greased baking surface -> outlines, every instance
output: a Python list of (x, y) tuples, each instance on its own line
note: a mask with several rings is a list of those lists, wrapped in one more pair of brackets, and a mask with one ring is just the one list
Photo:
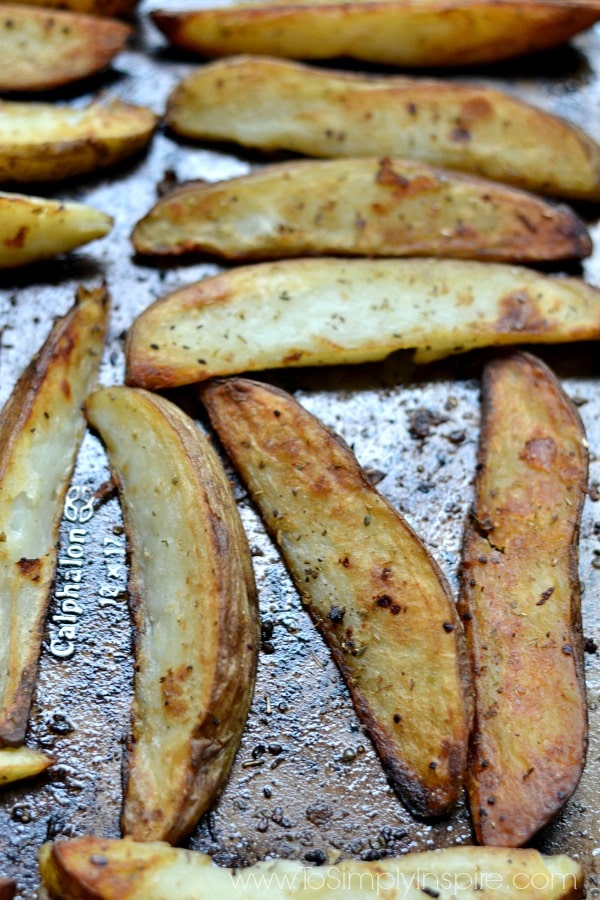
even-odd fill
[[(271, 855), (334, 861), (337, 855), (364, 858), (473, 840), (464, 804), (450, 818), (426, 827), (412, 819), (388, 786), (382, 768), (355, 715), (342, 682), (242, 487), (235, 489), (252, 548), (263, 619), (263, 638), (254, 703), (232, 775), (218, 804), (193, 833), (188, 846), (210, 852), (218, 862), (232, 866)], [(129, 722), (132, 676), (123, 528), (116, 498), (92, 508), (89, 496), (109, 477), (105, 458), (95, 437), (85, 436), (62, 528), (57, 580), (47, 628), (28, 743), (49, 750), (58, 763), (38, 780), (0, 793), (0, 873), (18, 877), (24, 898), (36, 896), (38, 847), (46, 838), (94, 833), (117, 837), (121, 797), (121, 756)], [(403, 512), (428, 545), (455, 589), (463, 522), (471, 503), (479, 416), (478, 381), (485, 352), (416, 370), (405, 354), (381, 364), (279, 373), (275, 379), (346, 439), (387, 498)], [(123, 334), (135, 316), (158, 296), (220, 269), (214, 262), (158, 268), (134, 260), (129, 231), (156, 200), (156, 185), (170, 168), (181, 181), (201, 177), (215, 179), (243, 173), (263, 160), (261, 154), (180, 142), (158, 132), (147, 156), (110, 174), (50, 189), (48, 195), (87, 202), (116, 217), (112, 235), (65, 259), (2, 275), (0, 282), (0, 402), (4, 402), (22, 368), (49, 331), (51, 320), (71, 305), (77, 284), (96, 285), (105, 277), (113, 299), (110, 333), (101, 375), (103, 384), (123, 381)], [(580, 555), (590, 730), (588, 762), (578, 790), (554, 823), (535, 841), (541, 850), (579, 855), (588, 875), (588, 896), (600, 896), (600, 657), (592, 648), (600, 642), (600, 500), (600, 389), (597, 344), (535, 350), (552, 366), (582, 414), (590, 445), (590, 494), (584, 508)], [(572, 120), (598, 139), (600, 33), (592, 31), (573, 41), (573, 47), (534, 61), (509, 64), (471, 74)], [(198, 62), (168, 49), (146, 18), (151, 3), (141, 5), (136, 43), (118, 57), (109, 73), (59, 98), (80, 105), (98, 89), (162, 112), (171, 87)], [(591, 282), (600, 286), (600, 251), (580, 269)], [(67, 584), (76, 585), (77, 612), (62, 607)], [(596, 210), (588, 210), (593, 238), (599, 236)], [(73, 638), (59, 629), (66, 624), (74, 626)]]

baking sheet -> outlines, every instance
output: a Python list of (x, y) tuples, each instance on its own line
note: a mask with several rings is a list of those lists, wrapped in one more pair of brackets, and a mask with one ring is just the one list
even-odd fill
[[(220, 864), (244, 865), (271, 855), (317, 862), (351, 856), (364, 859), (473, 841), (468, 816), (462, 803), (451, 818), (430, 826), (414, 821), (394, 794), (353, 710), (342, 682), (241, 486), (236, 493), (252, 549), (264, 628), (255, 697), (242, 745), (224, 794), (191, 836), (188, 846), (211, 853)], [(120, 770), (124, 736), (127, 732), (132, 681), (124, 537), (118, 503), (112, 498), (96, 509), (88, 501), (109, 474), (99, 441), (87, 434), (79, 458), (61, 531), (60, 558), (82, 561), (81, 606), (73, 655), (61, 658), (56, 640), (60, 599), (54, 598), (50, 612), (27, 743), (51, 751), (58, 763), (38, 780), (0, 793), (0, 873), (18, 878), (21, 898), (37, 896), (37, 849), (45, 839), (93, 833), (117, 837), (121, 793)], [(342, 434), (384, 493), (424, 538), (455, 588), (462, 528), (472, 497), (479, 414), (479, 374), (488, 353), (482, 352), (416, 370), (406, 353), (379, 364), (273, 374), (272, 380), (293, 391), (302, 403)], [(68, 310), (78, 284), (95, 285), (106, 278), (113, 298), (110, 335), (100, 376), (104, 385), (123, 381), (123, 335), (133, 318), (154, 299), (179, 286), (219, 271), (213, 261), (161, 269), (133, 258), (129, 230), (156, 200), (156, 185), (170, 169), (180, 179), (233, 177), (261, 163), (263, 156), (226, 147), (183, 143), (160, 131), (146, 156), (103, 177), (91, 177), (62, 186), (35, 186), (30, 192), (88, 202), (116, 217), (113, 234), (68, 258), (0, 275), (0, 402), (4, 402), (33, 349), (43, 343), (53, 317)], [(591, 446), (590, 493), (584, 509), (580, 560), (590, 725), (589, 759), (579, 789), (556, 820), (534, 842), (541, 850), (574, 854), (585, 866), (589, 898), (600, 895), (600, 657), (594, 647), (600, 643), (600, 502), (600, 377), (597, 344), (536, 350), (556, 371), (581, 412)], [(600, 142), (600, 29), (576, 38), (570, 47), (528, 60), (450, 76), (497, 85), (583, 126)], [(165, 47), (162, 38), (144, 18), (151, 3), (141, 5), (136, 38), (106, 74), (51, 98), (79, 106), (98, 91), (150, 106), (161, 114), (170, 89), (196, 62)], [(600, 286), (600, 249), (591, 260), (572, 268)], [(598, 208), (580, 209), (599, 240)], [(60, 590), (68, 563), (61, 562), (55, 592)]]

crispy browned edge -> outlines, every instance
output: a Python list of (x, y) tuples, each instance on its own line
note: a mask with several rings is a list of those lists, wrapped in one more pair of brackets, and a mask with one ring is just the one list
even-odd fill
[[(481, 386), (481, 428), (477, 459), (477, 472), (482, 471), (486, 464), (489, 435), (492, 427), (493, 387), (499, 370), (512, 361), (527, 365), (541, 374), (555, 388), (557, 399), (562, 401), (564, 409), (572, 418), (575, 426), (584, 434), (584, 429), (578, 410), (566, 394), (554, 372), (540, 359), (528, 352), (517, 350), (503, 353), (484, 367)], [(569, 553), (570, 582), (572, 586), (571, 626), (573, 658), (577, 676), (583, 697), (583, 714), (587, 721), (586, 689), (584, 665), (584, 649), (578, 564), (578, 546), (581, 515), (585, 498), (585, 477), (577, 508), (574, 512), (575, 527)], [(458, 607), (461, 618), (464, 622), (468, 646), (470, 622), (472, 617), (465, 584), (467, 576), (466, 569), (461, 567)], [(465, 527), (461, 554), (464, 562), (470, 533), (482, 528), (475, 518), (480, 479), (476, 476), (476, 498), (474, 506)], [(468, 780), (473, 780), (477, 752), (478, 716), (475, 704), (471, 741)], [(582, 752), (581, 769), (570, 794), (564, 798), (551, 815), (539, 823), (538, 830), (548, 823), (567, 801), (577, 786), (586, 757), (588, 736), (586, 730)], [(478, 817), (471, 811), (476, 837), (479, 843), (486, 843)], [(514, 840), (504, 846), (515, 846)], [(476, 661), (471, 658), (472, 670)]]
[[(78, 288), (75, 303), (66, 314), (55, 323), (42, 347), (23, 372), (0, 414), (0, 481), (2, 478), (14, 444), (30, 415), (33, 402), (50, 366), (68, 355), (74, 343), (74, 321), (82, 299), (91, 294), (99, 294), (104, 308), (110, 303), (107, 287), (89, 290), (82, 287)], [(20, 746), (24, 741), (31, 699), (35, 685), (39, 654), (39, 649), (30, 660), (22, 674), (21, 684), (15, 703), (11, 708), (0, 710), (0, 746)], [(52, 588), (51, 584), (45, 607), (39, 616), (35, 632), (31, 637), (41, 647), (46, 611)], [(59, 516), (55, 520), (54, 530), (57, 541)], [(62, 494), (66, 493), (68, 485), (66, 483)], [(35, 574), (35, 565), (33, 565), (32, 578)]]
[[(191, 831), (200, 817), (213, 802), (224, 787), (239, 744), (253, 695), (260, 640), (258, 601), (248, 541), (224, 470), (207, 443), (208, 454), (203, 453), (201, 442), (206, 440), (186, 414), (167, 399), (142, 389), (132, 389), (164, 417), (184, 449), (209, 512), (207, 518), (216, 552), (222, 553), (225, 560), (239, 544), (245, 552), (235, 551), (246, 589), (245, 608), (240, 612), (236, 604), (223, 601), (219, 607), (219, 630), (222, 640), (213, 682), (211, 699), (203, 719), (199, 720), (189, 742), (192, 746), (191, 763), (180, 813), (169, 831), (159, 838), (175, 844)], [(140, 611), (144, 604), (143, 585), (130, 566), (128, 590), (133, 628), (134, 659), (140, 656)], [(126, 743), (122, 764), (123, 795), (125, 800), (129, 775), (129, 759), (135, 723), (132, 717), (130, 734)], [(201, 808), (184, 806), (200, 780), (204, 782), (202, 790), (205, 801)], [(229, 728), (237, 718), (236, 739), (224, 745), (220, 738), (222, 727)], [(111, 473), (120, 495), (124, 489), (116, 471), (111, 467)], [(240, 677), (237, 664), (244, 657), (247, 678)], [(126, 520), (129, 556), (134, 550), (130, 529)], [(229, 574), (226, 567), (220, 576), (223, 596), (230, 589), (223, 582), (223, 572)], [(125, 833), (130, 833), (126, 827), (125, 804), (120, 824)], [(248, 632), (242, 629), (242, 620), (251, 626)], [(240, 639), (248, 652), (240, 654)], [(232, 508), (227, 510), (229, 500)]]
[[(343, 677), (358, 715), (365, 724), (394, 788), (414, 814), (423, 818), (437, 818), (447, 813), (461, 793), (465, 772), (466, 758), (460, 747), (453, 746), (446, 751), (451, 778), (443, 797), (439, 789), (435, 797), (427, 786), (417, 782), (415, 776), (392, 751), (385, 730), (373, 716), (368, 700), (357, 687), (346, 664), (344, 654), (337, 643), (337, 635), (331, 623), (318, 615), (311, 604), (307, 608), (315, 625), (326, 641), (333, 658)], [(235, 456), (230, 450), (231, 445), (227, 438), (227, 430), (213, 397), (224, 391), (235, 403), (244, 402), (244, 395), (258, 387), (289, 407), (321, 431), (324, 437), (348, 458), (348, 470), (355, 479), (384, 502), (415, 540), (422, 544), (421, 539), (384, 497), (376, 491), (360, 467), (355, 457), (341, 437), (328, 429), (314, 416), (302, 407), (291, 395), (271, 385), (243, 378), (213, 379), (198, 387), (198, 395), (206, 408), (212, 425), (225, 449), (235, 463)], [(460, 677), (464, 690), (464, 712), (467, 730), (472, 720), (473, 704), (470, 667), (462, 624), (450, 589), (443, 573), (430, 553), (429, 558), (448, 601), (449, 610), (455, 630)], [(274, 531), (267, 525), (272, 537), (276, 538)], [(465, 746), (469, 737), (465, 733)]]

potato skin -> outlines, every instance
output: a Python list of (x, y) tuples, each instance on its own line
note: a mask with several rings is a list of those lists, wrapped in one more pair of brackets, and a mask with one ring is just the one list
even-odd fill
[(117, 20), (70, 12), (50, 10), (22, 5), (2, 4), (0, 11), (0, 54), (3, 64), (0, 74), (0, 90), (30, 92), (47, 90), (59, 87), (90, 75), (103, 69), (122, 48), (132, 31), (131, 27)]
[[(108, 293), (104, 287), (88, 291), (80, 287), (77, 303), (55, 324), (42, 348), (22, 374), (0, 415), (0, 518), (3, 539), (0, 543), (0, 614), (4, 622), (0, 636), (0, 746), (18, 747), (24, 741), (35, 682), (46, 613), (56, 565), (58, 532), (64, 499), (85, 427), (81, 404), (95, 383), (101, 359), (108, 314)], [(19, 615), (13, 613), (18, 603)]]
[(600, 11), (594, 3), (552, 2), (544, 0), (472, 0), (468, 3), (449, 0), (422, 0), (418, 3), (395, 0), (360, 2), (297, 0), (293, 2), (245, 3), (223, 8), (176, 12), (157, 10), (152, 13), (153, 20), (173, 44), (206, 56), (224, 56), (239, 53), (250, 53), (304, 59), (323, 59), (341, 57), (411, 67), (433, 67), (458, 66), (495, 61), (563, 44), (573, 35), (589, 27), (600, 18)]
[(119, 490), (130, 551), (129, 594), (135, 629), (135, 674), (131, 737), (124, 765), (123, 832), (137, 840), (165, 840), (176, 843), (193, 828), (225, 782), (240, 741), (252, 697), (259, 644), (258, 614), (250, 551), (226, 474), (214, 451), (194, 423), (170, 401), (143, 391), (114, 387), (95, 392), (86, 402), (87, 419), (102, 435)]
[(112, 166), (143, 150), (151, 139), (158, 119), (150, 109), (113, 99), (109, 102), (92, 102), (83, 108), (62, 107), (49, 103), (0, 101), (0, 181), (7, 183), (58, 181)]
[(576, 788), (585, 760), (587, 741), (587, 710), (584, 682), (577, 541), (587, 479), (587, 447), (580, 418), (551, 371), (539, 360), (526, 353), (515, 353), (486, 366), (482, 389), (483, 415), (474, 511), (465, 530), (460, 607), (465, 623), (474, 676), (476, 711), (468, 785), (471, 811), (477, 838), (481, 843), (508, 846), (521, 846), (552, 818)]
[(576, 126), (495, 89), (440, 80), (373, 75), (324, 70), (277, 59), (241, 56), (207, 64), (185, 76), (169, 97), (166, 118), (172, 130), (187, 137), (231, 141), (265, 150), (284, 149), (315, 157), (396, 156), (469, 172), (543, 194), (591, 200), (600, 200), (600, 146)]
[(283, 391), (242, 378), (204, 385), (200, 393), (214, 428), (250, 491), (273, 538), (277, 542), (310, 615), (327, 642), (395, 789), (413, 812), (424, 817), (439, 817), (455, 804), (462, 787), (471, 714), (468, 670), (462, 633), (451, 593), (439, 568), (408, 524), (370, 485), (350, 451), (317, 420)]
[(241, 177), (215, 183), (193, 182), (179, 186), (159, 200), (134, 229), (131, 240), (138, 253), (169, 257), (191, 252), (207, 252), (231, 260), (258, 260), (321, 254), (384, 256), (436, 256), (518, 262), (588, 256), (593, 248), (588, 232), (570, 209), (551, 205), (531, 195), (483, 180), (399, 159), (352, 158), (329, 161), (298, 161), (269, 166)]

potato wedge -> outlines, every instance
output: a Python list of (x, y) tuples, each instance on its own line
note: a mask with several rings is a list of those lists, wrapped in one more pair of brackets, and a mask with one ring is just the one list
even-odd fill
[(230, 141), (267, 150), (284, 149), (316, 157), (390, 156), (403, 157), (480, 175), (540, 193), (591, 200), (600, 200), (600, 147), (577, 127), (497, 90), (441, 81), (326, 71), (275, 59), (240, 57), (208, 64), (186, 76), (170, 95), (166, 119), (172, 130), (187, 137)]
[(579, 523), (587, 479), (587, 443), (578, 413), (547, 366), (528, 354), (517, 353), (487, 365), (483, 383), (483, 417), (474, 511), (466, 529), (463, 551), (461, 605), (468, 634), (476, 692), (476, 716), (469, 781), (470, 806), (477, 837), (481, 843), (514, 846), (524, 844), (556, 813), (575, 789), (585, 760), (587, 737), (587, 710), (583, 669), (583, 650), (577, 558)]
[(155, 10), (152, 14), (153, 21), (173, 44), (209, 57), (248, 53), (303, 59), (325, 59), (343, 57), (409, 67), (453, 66), (496, 61), (560, 45), (579, 32), (590, 27), (600, 18), (600, 8), (597, 3), (539, 0), (424, 0), (416, 3), (409, 0), (296, 0), (255, 1), (216, 8), (184, 11)]
[(56, 181), (106, 168), (129, 158), (142, 150), (150, 142), (158, 119), (151, 110), (114, 99), (109, 102), (93, 102), (83, 108), (64, 107), (46, 103), (0, 101), (0, 182)]
[(16, 894), (17, 886), (16, 881), (12, 880), (14, 879), (0, 877), (0, 900), (13, 900)]
[[(18, 747), (6, 747), (0, 748), (0, 787), (6, 784), (33, 777), (44, 771), (53, 764), (54, 760), (43, 753), (25, 746)], [(2, 895), (0, 891), (0, 900)]]
[(454, 805), (462, 790), (471, 720), (470, 682), (463, 635), (450, 589), (432, 557), (408, 524), (371, 485), (348, 448), (289, 395), (275, 388), (242, 379), (208, 383), (200, 392), (211, 422), (248, 489), (281, 552), (314, 623), (324, 637), (348, 687), (357, 712), (365, 724), (387, 772), (390, 782), (411, 811), (422, 817), (439, 817)]
[(0, 73), (0, 91), (42, 91), (61, 86), (103, 70), (122, 48), (132, 30), (130, 26), (113, 19), (100, 19), (94, 16), (15, 4), (2, 4), (0, 8), (0, 58), (3, 64)]
[(139, 844), (127, 839), (119, 841), (90, 836), (43, 845), (40, 852), (40, 866), (43, 882), (53, 900), (161, 900), (184, 898), (191, 900), (234, 900), (287, 900), (316, 897), (320, 900), (332, 900), (342, 895), (349, 900), (366, 900), (383, 897), (387, 900), (421, 900), (426, 896), (454, 897), (461, 900), (573, 900), (583, 896), (583, 874), (579, 864), (566, 856), (542, 856), (536, 849), (511, 850), (465, 846), (405, 855), (373, 862), (346, 860), (329, 867), (312, 868), (290, 860), (272, 860), (237, 870), (220, 868), (205, 854), (172, 848), (162, 843)]
[(431, 168), (424, 164), (400, 160), (364, 158), (343, 160), (292, 162), (266, 167), (248, 175), (217, 183), (194, 182), (180, 186), (159, 201), (133, 230), (132, 241), (137, 253), (168, 256), (200, 251), (235, 260), (268, 259), (328, 253), (346, 255), (391, 256), (438, 256), (513, 261), (545, 260), (589, 256), (593, 245), (586, 229), (569, 208), (552, 206), (529, 194), (475, 178)]
[(147, 393), (116, 386), (95, 392), (86, 403), (87, 418), (103, 437), (120, 493), (131, 556), (129, 591), (136, 633), (134, 647), (136, 667), (130, 753), (124, 765), (125, 791), (122, 830), (138, 840), (164, 839), (174, 843), (190, 831), (226, 780), (241, 738), (252, 695), (259, 642), (258, 616), (250, 552), (227, 477), (218, 458), (195, 424), (168, 400)]
[(76, 305), (55, 324), (41, 350), (23, 373), (0, 415), (0, 746), (18, 746), (23, 743), (34, 686), (46, 612), (56, 564), (58, 531), (65, 496), (85, 426), (81, 405), (95, 382), (101, 359), (107, 316), (107, 293), (104, 287), (88, 291), (80, 287)]
[(279, 367), (337, 364), (381, 360), (397, 349), (416, 348), (415, 361), (423, 363), (478, 347), (529, 342), (550, 343), (600, 339), (600, 292), (579, 279), (543, 276), (528, 269), (500, 264), (436, 259), (378, 260), (346, 260), (326, 258), (318, 260), (295, 260), (240, 267), (183, 288), (155, 302), (137, 318), (129, 332), (127, 346), (128, 384), (156, 389), (192, 383), (214, 376)]
[(45, 259), (70, 251), (93, 240), (104, 236), (111, 230), (113, 221), (111, 217), (88, 205), (72, 202), (62, 202), (36, 197), (0, 192), (0, 268), (10, 268)]
[(74, 12), (100, 16), (119, 17), (130, 15), (138, 4), (138, 0), (13, 0), (14, 3), (35, 6), (42, 6), (46, 8), (54, 8), (73, 11)]

